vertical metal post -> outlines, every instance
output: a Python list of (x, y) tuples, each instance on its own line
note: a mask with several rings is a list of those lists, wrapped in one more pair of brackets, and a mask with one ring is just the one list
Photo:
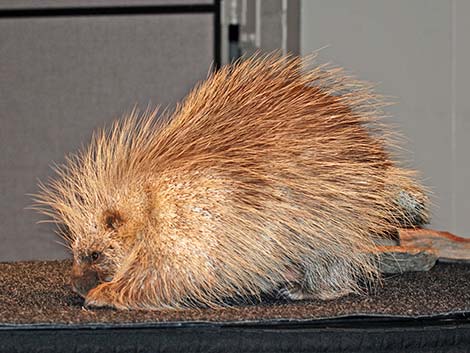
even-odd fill
[(214, 0), (214, 70), (220, 69), (221, 65), (221, 29), (222, 31), (221, 24), (221, 11), (220, 0)]

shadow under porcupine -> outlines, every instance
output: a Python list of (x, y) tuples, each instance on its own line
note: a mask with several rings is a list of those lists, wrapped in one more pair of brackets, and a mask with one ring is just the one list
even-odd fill
[(390, 158), (391, 132), (379, 122), (381, 102), (367, 86), (344, 75), (341, 70), (321, 66), (302, 72), (303, 59), (271, 55), (264, 57), (255, 57), (227, 66), (212, 74), (189, 94), (170, 116), (158, 117), (157, 113), (133, 114), (94, 136), (88, 148), (71, 158), (58, 170), (59, 178), (43, 188), (36, 207), (69, 229), (67, 239), (74, 257), (72, 280), (74, 289), (85, 298), (86, 305), (133, 309), (176, 308), (195, 305), (224, 305), (222, 298), (251, 298), (282, 288), (281, 293), (291, 299), (321, 298), (330, 299), (361, 290), (360, 281), (373, 282), (379, 275), (374, 237), (392, 232), (402, 226), (415, 226), (427, 221), (427, 199), (413, 172), (400, 167)]

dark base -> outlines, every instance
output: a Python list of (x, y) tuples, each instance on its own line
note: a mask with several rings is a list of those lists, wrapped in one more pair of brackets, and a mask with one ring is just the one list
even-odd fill
[(20, 329), (0, 330), (0, 352), (167, 352), (347, 352), (395, 352), (399, 353), (450, 352), (470, 352), (470, 323), (469, 319), (435, 320), (413, 320), (409, 321), (375, 320), (368, 318), (346, 319), (320, 322), (292, 323), (278, 324), (274, 323), (256, 324), (195, 325), (185, 324), (181, 326), (159, 327), (105, 328), (96, 329), (90, 328), (56, 329), (51, 327), (43, 329)]

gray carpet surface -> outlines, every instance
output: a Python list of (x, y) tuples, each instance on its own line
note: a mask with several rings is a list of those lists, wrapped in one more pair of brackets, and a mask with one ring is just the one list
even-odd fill
[(254, 304), (239, 304), (232, 307), (213, 309), (190, 309), (175, 311), (168, 310), (156, 311), (121, 311), (110, 309), (87, 309), (83, 307), (83, 300), (73, 292), (68, 284), (71, 262), (66, 261), (0, 263), (0, 326), (7, 326), (13, 324), (53, 324), (57, 325), (70, 324), (115, 324), (197, 322), (271, 321), (284, 320), (311, 320), (354, 315), (367, 315), (417, 317), (443, 315), (454, 313), (470, 313), (470, 264), (438, 264), (428, 272), (411, 272), (385, 278), (383, 283), (364, 295), (352, 295), (329, 301), (309, 301), (291, 302), (269, 298)]

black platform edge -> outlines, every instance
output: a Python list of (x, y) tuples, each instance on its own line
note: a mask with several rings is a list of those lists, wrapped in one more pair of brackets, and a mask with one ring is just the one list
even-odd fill
[(463, 324), (470, 324), (470, 312), (454, 312), (442, 314), (417, 316), (390, 315), (372, 314), (361, 314), (305, 319), (291, 319), (287, 318), (281, 319), (265, 320), (219, 321), (182, 321), (160, 322), (149, 322), (131, 323), (127, 322), (111, 323), (102, 323), (98, 322), (84, 323), (76, 324), (78, 323), (42, 323), (28, 324), (0, 323), (0, 331), (7, 330), (84, 330), (89, 329), (93, 330), (106, 329), (157, 329), (180, 328), (243, 328), (268, 329), (272, 328), (279, 329), (302, 328), (302, 327), (315, 328), (329, 327), (344, 328), (391, 327), (398, 326), (403, 327), (407, 326), (409, 327), (421, 324), (428, 326), (442, 325), (447, 323), (452, 324), (460, 323)]
[(414, 318), (408, 317), (362, 316), (352, 316), (318, 320), (280, 320), (257, 322), (193, 323), (185, 322), (148, 325), (134, 324), (126, 326), (121, 324), (112, 326), (95, 325), (73, 325), (61, 327), (16, 325), (0, 330), (0, 352), (142, 352), (325, 352), (398, 352), (402, 353), (447, 352), (470, 352), (470, 322), (468, 313), (454, 314), (450, 315)]

